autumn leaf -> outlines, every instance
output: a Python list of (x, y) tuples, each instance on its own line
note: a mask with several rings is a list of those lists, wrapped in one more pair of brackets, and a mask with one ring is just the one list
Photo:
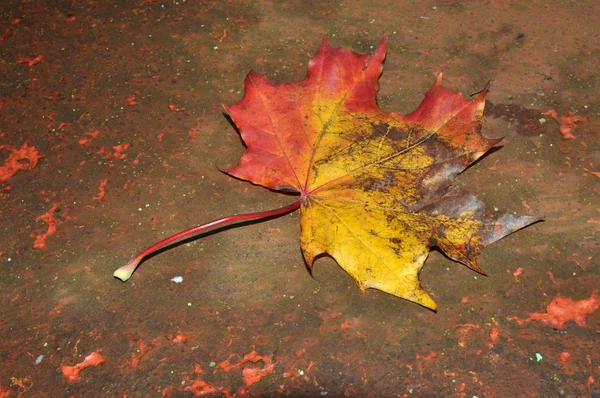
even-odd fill
[(465, 100), (461, 94), (443, 88), (441, 73), (418, 108), (408, 116), (379, 110), (376, 100), (386, 49), (385, 39), (372, 54), (362, 55), (346, 50), (331, 48), (325, 38), (318, 52), (309, 64), (307, 76), (301, 82), (276, 84), (252, 70), (246, 78), (244, 98), (226, 110), (239, 129), (247, 148), (238, 164), (227, 173), (271, 189), (300, 194), (301, 247), (306, 261), (311, 268), (317, 256), (327, 252), (355, 279), (361, 289), (375, 288), (433, 309), (437, 306), (420, 285), (418, 276), (431, 246), (438, 246), (447, 256), (483, 273), (476, 260), (483, 247), (539, 219), (535, 217), (519, 217), (493, 214), (470, 193), (450, 186), (453, 178), (502, 139), (485, 139), (480, 133), (485, 100), (486, 88), (472, 101)]
[(449, 257), (483, 274), (476, 260), (485, 246), (539, 219), (489, 212), (481, 201), (466, 191), (451, 187), (452, 179), (502, 139), (485, 139), (480, 133), (487, 87), (473, 100), (467, 102), (460, 93), (443, 88), (441, 73), (415, 112), (405, 115), (382, 111), (377, 105), (378, 79), (382, 72), (386, 48), (385, 39), (372, 54), (357, 54), (347, 50), (331, 48), (325, 38), (309, 65), (306, 77), (300, 82), (278, 84), (251, 70), (245, 81), (245, 94), (240, 102), (225, 108), (236, 125), (247, 148), (237, 165), (226, 172), (235, 177), (275, 190), (299, 195), (299, 201), (274, 211), (226, 217), (179, 233), (148, 248), (114, 273), (116, 277), (126, 281), (144, 257), (167, 245), (211, 227), (234, 221), (277, 215), (300, 208), (301, 246), (307, 264), (312, 268), (315, 258), (327, 253), (355, 279), (361, 289), (375, 288), (435, 310), (436, 304), (420, 285), (419, 273), (432, 246), (437, 246)]

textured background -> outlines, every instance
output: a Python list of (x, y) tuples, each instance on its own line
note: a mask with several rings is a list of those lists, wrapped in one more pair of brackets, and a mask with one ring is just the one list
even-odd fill
[[(152, 1), (6, 1), (0, 5), (0, 322), (0, 396), (194, 396), (213, 389), (253, 395), (334, 396), (588, 396), (600, 393), (600, 356), (597, 349), (600, 311), (595, 312), (600, 228), (600, 161), (599, 120), (600, 8), (596, 1), (418, 2), (335, 1), (244, 2)], [(243, 78), (252, 68), (278, 82), (302, 79), (309, 59), (325, 34), (333, 45), (367, 53), (385, 36), (390, 42), (378, 102), (384, 110), (406, 113), (414, 109), (439, 72), (444, 71), (445, 86), (470, 95), (492, 80), (483, 131), (489, 137), (505, 136), (502, 149), (494, 151), (463, 173), (456, 182), (499, 211), (542, 215), (547, 219), (487, 247), (479, 263), (488, 274), (485, 278), (433, 251), (420, 277), (440, 307), (437, 313), (377, 291), (363, 292), (329, 257), (318, 260), (311, 278), (300, 254), (298, 214), (210, 234), (149, 258), (125, 285), (111, 276), (138, 251), (172, 233), (225, 215), (272, 209), (292, 202), (291, 198), (228, 177), (217, 170), (235, 165), (244, 147), (221, 107), (241, 99)], [(557, 303), (573, 314), (577, 301), (591, 298), (585, 325), (568, 322), (561, 329), (540, 321), (523, 322), (533, 313), (546, 313), (546, 308), (557, 295), (574, 300)], [(106, 363), (82, 370), (80, 382), (68, 383), (60, 367), (81, 363), (92, 351), (104, 356)], [(32, 170), (27, 160), (10, 158), (26, 142), (44, 156)], [(588, 118), (574, 126), (559, 118), (570, 113)], [(239, 361), (255, 347), (257, 363)], [(251, 368), (264, 369), (262, 381), (252, 377)], [(555, 109), (558, 121), (542, 113)], [(25, 169), (11, 176), (11, 166)], [(181, 285), (169, 281), (180, 274)]]

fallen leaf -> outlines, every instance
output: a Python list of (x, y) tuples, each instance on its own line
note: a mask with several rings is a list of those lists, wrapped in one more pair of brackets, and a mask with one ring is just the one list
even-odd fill
[(310, 268), (320, 254), (329, 254), (355, 279), (361, 289), (375, 288), (433, 309), (437, 306), (420, 285), (418, 276), (431, 247), (438, 246), (446, 255), (483, 274), (476, 259), (485, 246), (539, 219), (489, 212), (481, 201), (466, 191), (450, 187), (453, 178), (502, 139), (487, 139), (480, 134), (487, 87), (473, 100), (467, 101), (459, 93), (443, 88), (441, 73), (415, 112), (405, 115), (379, 110), (376, 100), (386, 49), (385, 39), (371, 54), (357, 54), (347, 50), (331, 48), (325, 38), (309, 65), (306, 77), (298, 83), (275, 83), (252, 70), (246, 78), (244, 99), (226, 109), (238, 128), (247, 148), (238, 164), (227, 172), (233, 176), (275, 190), (300, 195), (301, 248)]
[(173, 243), (199, 234), (207, 229), (233, 222), (278, 216), (300, 208), (301, 248), (308, 266), (312, 268), (315, 258), (328, 253), (355, 279), (361, 289), (375, 288), (433, 309), (437, 305), (419, 284), (419, 273), (432, 246), (437, 246), (449, 257), (481, 273), (477, 259), (485, 246), (541, 218), (532, 216), (521, 217), (489, 211), (482, 202), (468, 192), (450, 186), (454, 178), (501, 140), (482, 137), (481, 130), (487, 85), (472, 101), (466, 101), (460, 93), (443, 88), (441, 73), (415, 112), (405, 115), (379, 110), (376, 100), (386, 47), (385, 39), (371, 54), (357, 54), (347, 50), (331, 48), (325, 38), (315, 56), (310, 62), (306, 76), (301, 82), (276, 84), (252, 70), (245, 79), (245, 94), (240, 102), (225, 108), (238, 128), (247, 148), (237, 165), (226, 172), (233, 176), (275, 190), (298, 195), (297, 202), (275, 210), (229, 216), (182, 231), (148, 247), (114, 272), (115, 277), (126, 282), (144, 258)]

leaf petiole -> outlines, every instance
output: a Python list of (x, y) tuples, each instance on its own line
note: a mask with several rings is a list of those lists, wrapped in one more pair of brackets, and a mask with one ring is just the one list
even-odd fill
[(126, 265), (121, 267), (114, 272), (113, 276), (123, 281), (127, 281), (141, 262), (148, 256), (157, 251), (165, 247), (183, 239), (193, 237), (210, 228), (229, 223), (277, 216), (292, 212), (299, 208), (301, 204), (301, 199), (289, 205), (278, 209), (261, 212), (243, 214), (224, 217), (177, 233), (154, 244), (139, 253), (130, 260)]

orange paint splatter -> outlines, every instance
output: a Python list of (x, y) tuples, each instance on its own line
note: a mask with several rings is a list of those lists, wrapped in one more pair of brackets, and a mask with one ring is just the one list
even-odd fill
[(122, 153), (130, 147), (130, 144), (126, 143), (122, 144), (114, 146), (111, 148), (115, 151), (113, 154), (109, 154), (108, 153), (107, 158), (113, 157), (118, 159), (121, 160), (125, 159), (128, 155), (124, 153)]
[(299, 359), (303, 358), (306, 352), (306, 350), (305, 348), (301, 348), (295, 352), (295, 356)]
[(233, 397), (228, 390), (222, 387), (217, 387), (204, 381), (200, 379), (196, 379), (191, 386), (185, 388), (186, 391), (189, 391), (197, 397), (211, 394), (215, 394), (220, 393), (224, 394), (226, 398)]
[(489, 335), (493, 343), (496, 343), (498, 339), (500, 332), (499, 328), (492, 328)]
[(559, 357), (562, 362), (567, 362), (571, 355), (569, 352), (562, 352)]
[(48, 229), (45, 233), (37, 235), (33, 232), (30, 236), (36, 238), (33, 244), (33, 248), (38, 249), (42, 249), (46, 247), (46, 239), (55, 233), (57, 225), (61, 222), (54, 217), (54, 215), (61, 203), (55, 203), (46, 213), (36, 219), (36, 221), (43, 221), (48, 225)]
[(137, 105), (136, 99), (135, 95), (131, 95), (131, 96), (126, 97), (126, 100), (129, 106), (133, 106)]
[(571, 112), (569, 112), (568, 116), (559, 116), (554, 109), (550, 109), (542, 115), (549, 116), (556, 120), (560, 125), (559, 130), (564, 139), (574, 139), (577, 137), (572, 134), (573, 129), (576, 128), (578, 123), (583, 122), (587, 122), (587, 118), (579, 115), (575, 115)]
[(518, 267), (516, 271), (513, 273), (513, 277), (514, 275), (516, 281), (518, 281), (518, 277), (522, 275), (524, 272), (523, 268), (519, 267)]
[(559, 329), (563, 329), (565, 324), (571, 320), (580, 326), (586, 326), (585, 317), (591, 314), (600, 307), (600, 298), (596, 295), (597, 291), (594, 291), (588, 299), (577, 301), (557, 295), (547, 307), (547, 313), (532, 313), (529, 318), (517, 322), (520, 324), (536, 320), (542, 321), (543, 323), (548, 324)]
[(9, 388), (5, 389), (0, 385), (0, 398), (6, 398), (10, 397), (11, 391)]
[(180, 329), (179, 328), (177, 334), (173, 337), (174, 336), (170, 335), (168, 337), (171, 341), (171, 346), (175, 345), (179, 345), (187, 343), (188, 337), (182, 333)]
[(147, 343), (143, 339), (139, 339), (139, 348), (138, 353), (132, 353), (132, 361), (131, 365), (133, 368), (137, 367), (141, 358), (147, 353), (149, 348)]
[(90, 137), (90, 138), (85, 137), (81, 138), (78, 142), (80, 145), (87, 146), (92, 140), (96, 138), (99, 133), (98, 129), (93, 131), (84, 133), (86, 135)]
[(66, 305), (72, 302), (72, 298), (63, 298), (58, 301), (58, 302), (57, 306), (50, 311), (49, 311), (48, 315), (51, 316), (55, 316), (60, 314), (65, 305)]
[(219, 43), (221, 43), (223, 39), (224, 40), (227, 36), (227, 32), (225, 28), (223, 31), (223, 33), (219, 40)]
[(26, 171), (35, 168), (38, 162), (43, 156), (41, 156), (36, 148), (25, 143), (19, 150), (9, 145), (1, 145), (0, 148), (10, 152), (8, 157), (0, 168), (0, 182), (4, 182), (20, 171)]
[(466, 297), (462, 297), (461, 300), (461, 304), (468, 304), (469, 302), (469, 297), (465, 296)]
[[(229, 359), (218, 364), (223, 370), (227, 372), (236, 367), (242, 368), (242, 375), (246, 389), (240, 389), (240, 395), (244, 395), (244, 390), (249, 388), (252, 385), (260, 381), (264, 377), (274, 372), (275, 364), (269, 356), (265, 355), (258, 355), (253, 345), (252, 347), (252, 351), (244, 356), (237, 364), (231, 364), (230, 362), (231, 356)], [(256, 363), (260, 361), (264, 363), (264, 368), (248, 367), (247, 363)]]
[(172, 104), (171, 104), (167, 107), (172, 111), (179, 112), (179, 111), (183, 111), (186, 109), (184, 108), (179, 108)]
[(91, 199), (100, 201), (105, 195), (105, 188), (109, 180), (107, 179), (109, 178), (106, 178), (102, 180), (101, 179), (100, 184), (98, 189), (99, 191), (98, 196), (93, 197), (93, 198)]
[(97, 366), (107, 361), (106, 359), (100, 355), (99, 351), (95, 351), (90, 354), (80, 363), (74, 366), (61, 365), (60, 368), (66, 380), (71, 383), (77, 383), (80, 379), (80, 372), (84, 369), (91, 366)]
[(26, 64), (30, 67), (40, 62), (43, 58), (43, 56), (42, 55), (38, 55), (38, 56), (32, 59), (30, 58), (22, 58), (17, 60), (17, 63), (22, 64)]
[(497, 167), (496, 166), (499, 161), (498, 159), (494, 162), (493, 166), (489, 167), (488, 170), (492, 170), (493, 171), (497, 170)]

